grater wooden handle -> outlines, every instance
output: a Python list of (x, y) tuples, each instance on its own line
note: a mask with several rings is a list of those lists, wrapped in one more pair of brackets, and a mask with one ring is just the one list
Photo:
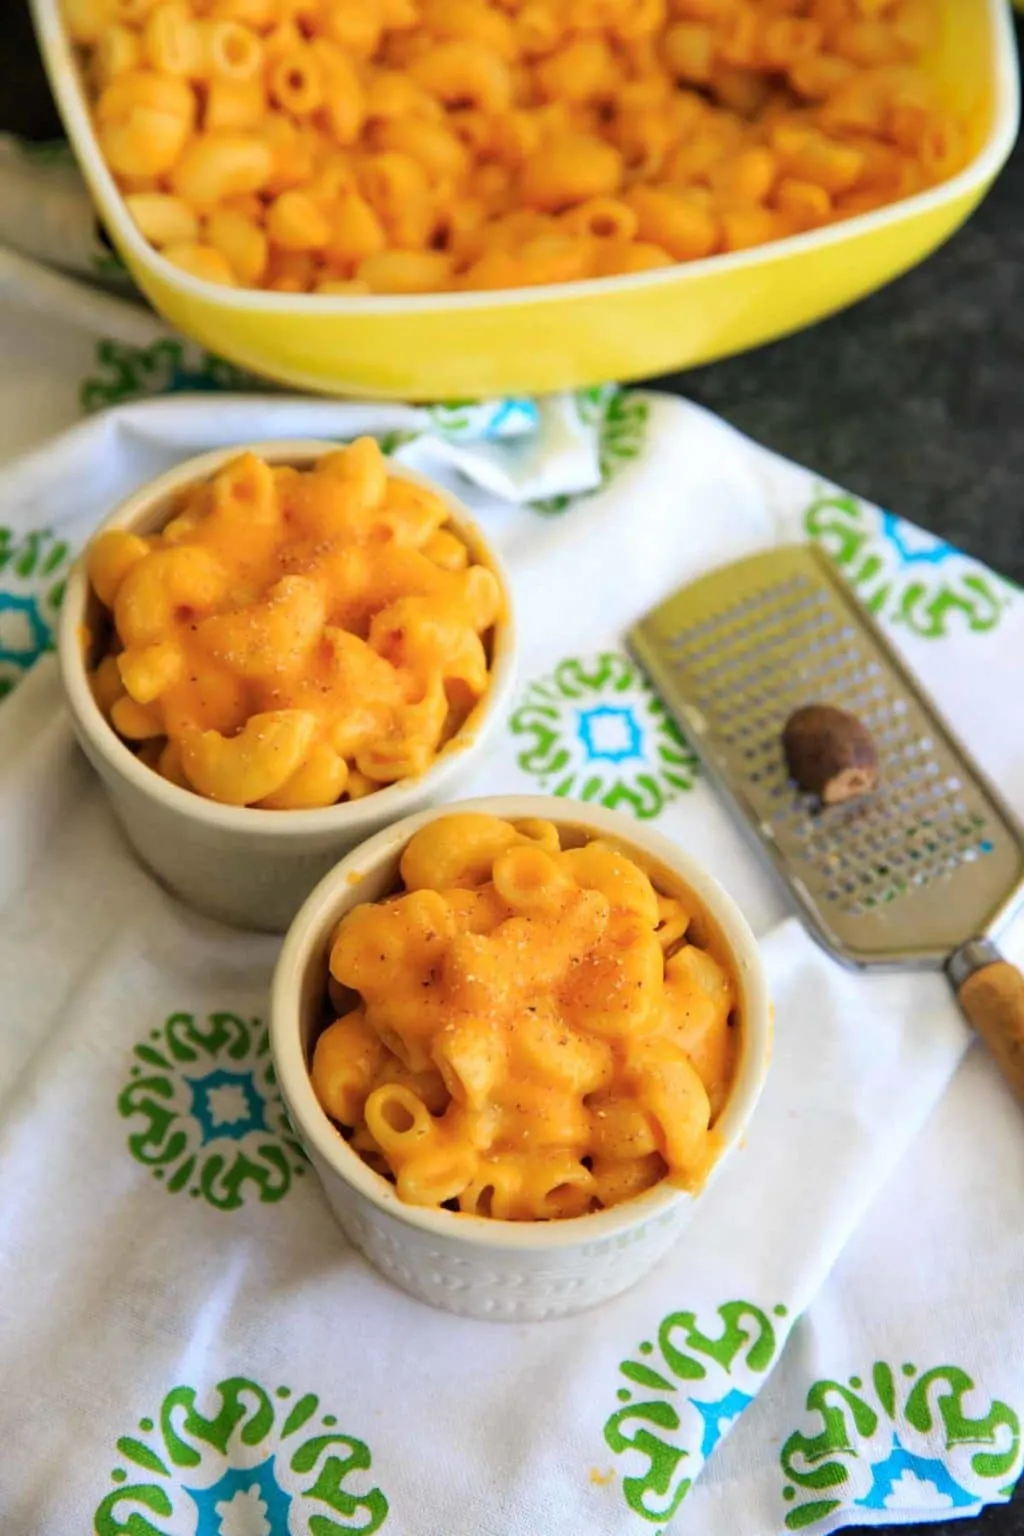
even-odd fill
[(1024, 1104), (1024, 974), (1006, 960), (996, 959), (973, 971), (957, 988), (958, 1000), (968, 1020), (982, 1038), (1017, 1097)]

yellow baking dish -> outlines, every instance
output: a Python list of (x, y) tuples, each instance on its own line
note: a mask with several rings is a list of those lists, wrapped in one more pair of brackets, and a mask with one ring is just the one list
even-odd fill
[(1014, 32), (1005, 0), (942, 0), (942, 38), (932, 63), (949, 103), (968, 119), (972, 154), (967, 167), (947, 183), (890, 207), (763, 247), (647, 273), (506, 292), (393, 297), (348, 298), (226, 289), (191, 277), (165, 261), (137, 232), (98, 151), (74, 54), (62, 25), (58, 0), (31, 0), (38, 36), (55, 95), (73, 146), (107, 230), (144, 294), (176, 328), (236, 364), (295, 387), (326, 392), (417, 399), (446, 399), (547, 391), (676, 370), (741, 351), (808, 324), (877, 288), (921, 260), (952, 233), (980, 201), (1010, 152), (1019, 124), (1019, 87)]

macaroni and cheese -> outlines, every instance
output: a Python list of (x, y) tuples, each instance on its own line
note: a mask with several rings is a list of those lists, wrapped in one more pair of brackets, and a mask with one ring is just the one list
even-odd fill
[(466, 811), (439, 817), (413, 835), (400, 860), (403, 890), (384, 901), (356, 906), (339, 923), (329, 951), (331, 1021), (315, 1044), (310, 1075), (318, 1100), (358, 1153), (410, 1203), (512, 1221), (577, 1216), (630, 1199), (665, 1178), (693, 1191), (701, 1186), (719, 1150), (714, 1125), (730, 1091), (737, 1054), (737, 991), (729, 966), (692, 897), (662, 893), (635, 859), (604, 840), (583, 841), (545, 821), (515, 822)]
[(109, 617), (109, 641), (90, 678), (96, 701), (114, 729), (145, 763), (172, 782), (223, 804), (281, 810), (325, 807), (423, 773), (462, 727), (489, 686), (491, 634), (503, 604), (498, 579), (488, 567), (473, 562), (439, 495), (390, 473), (376, 443), (367, 437), (327, 455), (307, 470), (269, 463), (244, 451), (207, 482), (187, 488), (162, 531), (148, 538), (116, 527), (99, 534), (88, 550), (85, 566), (93, 591)]
[(648, 270), (760, 244), (877, 208), (941, 182), (963, 166), (969, 153), (964, 125), (943, 104), (923, 64), (941, 24), (937, 0), (64, 0), (69, 32), (84, 53), (99, 146), (141, 233), (176, 267), (216, 283), (294, 293), (365, 294), (497, 289)]

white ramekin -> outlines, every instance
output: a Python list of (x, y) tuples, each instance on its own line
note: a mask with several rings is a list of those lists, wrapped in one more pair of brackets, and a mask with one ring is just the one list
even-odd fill
[[(471, 769), (508, 706), (514, 682), (514, 631), (510, 592), (501, 564), (464, 506), (444, 488), (393, 462), (388, 473), (434, 491), (450, 506), (451, 526), (466, 542), (475, 560), (493, 571), (502, 590), (502, 611), (494, 631), (491, 684), (486, 694), (460, 731), (423, 775), (388, 786), (360, 800), (317, 810), (268, 811), (221, 805), (170, 783), (135, 757), (100, 713), (89, 686), (85, 651), (95, 605), (81, 560), (72, 571), (62, 606), (58, 641), (59, 661), (64, 690), (79, 743), (104, 784), (113, 812), (142, 862), (179, 898), (207, 915), (236, 926), (282, 933), (310, 891), (344, 853), (390, 824), (443, 798)], [(340, 446), (337, 442), (292, 440), (239, 445), (192, 458), (135, 491), (101, 526), (153, 533), (166, 521), (183, 486), (206, 479), (247, 447), (271, 463), (304, 466)]]
[(692, 1216), (699, 1199), (665, 1182), (621, 1206), (575, 1219), (519, 1224), (403, 1204), (392, 1185), (369, 1168), (336, 1130), (317, 1100), (307, 1070), (314, 1036), (322, 1019), (330, 939), (341, 916), (356, 904), (379, 899), (397, 888), (400, 855), (414, 831), (440, 815), (472, 809), (510, 819), (538, 818), (609, 840), (642, 857), (666, 893), (679, 886), (697, 897), (731, 957), (739, 988), (743, 1036), (733, 1089), (717, 1123), (724, 1147), (705, 1192), (742, 1136), (762, 1090), (770, 1054), (771, 1024), (766, 978), (756, 941), (740, 910), (717, 882), (674, 844), (617, 813), (549, 796), (487, 797), (420, 813), (386, 829), (347, 856), (310, 895), (287, 935), (273, 980), (270, 1034), (277, 1079), (292, 1124), (314, 1165), (334, 1214), (347, 1236), (383, 1274), (417, 1298), (450, 1312), (481, 1319), (534, 1321), (576, 1313), (621, 1293), (638, 1281), (666, 1254)]

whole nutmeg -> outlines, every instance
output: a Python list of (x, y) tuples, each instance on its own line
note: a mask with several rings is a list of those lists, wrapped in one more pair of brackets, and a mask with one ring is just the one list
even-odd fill
[(796, 710), (787, 720), (782, 733), (782, 745), (790, 775), (802, 789), (818, 796), (823, 804), (830, 805), (867, 795), (875, 788), (878, 777), (878, 754), (873, 738), (861, 721), (846, 711), (824, 704), (811, 704)]

